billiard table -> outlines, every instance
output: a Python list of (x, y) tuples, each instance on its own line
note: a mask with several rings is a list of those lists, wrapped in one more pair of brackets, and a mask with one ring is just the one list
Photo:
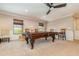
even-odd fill
[(27, 44), (28, 44), (28, 40), (30, 41), (31, 48), (32, 50), (34, 47), (35, 40), (36, 40), (40, 38), (45, 38), (46, 41), (48, 37), (51, 37), (52, 38), (52, 42), (54, 42), (55, 38), (55, 32), (33, 32), (35, 33), (30, 33), (31, 37), (30, 40), (29, 40), (30, 39), (26, 37)]

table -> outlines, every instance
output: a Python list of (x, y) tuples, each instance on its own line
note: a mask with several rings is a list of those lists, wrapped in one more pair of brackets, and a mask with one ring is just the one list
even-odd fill
[[(35, 40), (39, 39), (40, 38), (45, 38), (46, 41), (48, 36), (49, 38), (49, 35), (52, 39), (52, 42), (54, 42), (55, 38), (55, 32), (37, 32), (33, 33), (30, 33), (31, 37), (30, 41), (31, 47), (32, 50), (34, 47)], [(26, 38), (27, 40), (26, 40), (28, 44), (28, 40), (30, 38)]]

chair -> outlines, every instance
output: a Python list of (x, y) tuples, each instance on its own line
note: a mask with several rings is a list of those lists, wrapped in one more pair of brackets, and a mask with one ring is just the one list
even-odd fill
[(66, 39), (66, 29), (61, 29), (59, 33), (59, 39), (67, 40)]

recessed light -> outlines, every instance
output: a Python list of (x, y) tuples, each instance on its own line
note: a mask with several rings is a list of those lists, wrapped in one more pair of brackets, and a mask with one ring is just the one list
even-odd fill
[(27, 8), (26, 10), (25, 8), (25, 12), (28, 12)]

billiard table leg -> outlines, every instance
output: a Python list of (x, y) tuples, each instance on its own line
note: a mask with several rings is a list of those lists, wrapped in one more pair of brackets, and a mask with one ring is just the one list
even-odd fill
[(55, 38), (55, 36), (52, 36), (52, 42), (54, 42)]
[(0, 44), (1, 42), (1, 37), (0, 39)]
[(47, 37), (45, 37), (45, 40), (47, 40)]
[(28, 38), (25, 38), (25, 39), (28, 45), (29, 41), (28, 43)]
[(31, 45), (31, 49), (35, 48), (34, 47), (34, 40), (31, 39), (30, 41)]

